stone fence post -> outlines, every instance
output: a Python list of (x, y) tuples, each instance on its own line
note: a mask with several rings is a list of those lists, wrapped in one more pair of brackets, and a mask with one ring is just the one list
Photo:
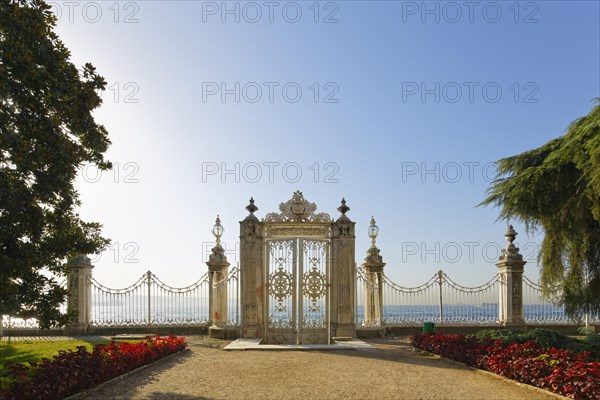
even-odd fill
[(500, 280), (499, 285), (500, 290), (499, 299), (499, 323), (505, 326), (524, 325), (523, 312), (523, 274), (525, 262), (518, 249), (513, 243), (517, 234), (512, 225), (509, 226), (504, 236), (507, 242), (506, 248), (502, 250), (502, 255), (496, 263)]
[(355, 249), (355, 223), (345, 214), (351, 209), (346, 204), (345, 198), (341, 200), (341, 205), (337, 209), (342, 215), (332, 224), (331, 245), (331, 251), (330, 298), (330, 338), (338, 338), (343, 340), (356, 337), (355, 302), (355, 292), (357, 276)]
[(68, 328), (80, 332), (85, 332), (91, 320), (91, 287), (89, 281), (91, 279), (93, 266), (90, 259), (85, 254), (79, 254), (68, 261), (67, 265), (69, 270), (67, 280), (68, 290), (67, 305), (68, 309), (73, 309), (77, 311), (77, 317), (73, 322), (69, 323)]
[(245, 208), (249, 213), (244, 220), (240, 221), (240, 241), (239, 286), (240, 290), (238, 299), (241, 315), (240, 337), (247, 338), (255, 338), (264, 337), (263, 304), (263, 295), (265, 288), (263, 269), (264, 223), (259, 221), (254, 214), (258, 209), (251, 197), (249, 204)]

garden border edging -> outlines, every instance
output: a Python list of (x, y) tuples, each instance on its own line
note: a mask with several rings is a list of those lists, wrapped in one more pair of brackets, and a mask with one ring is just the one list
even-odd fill
[(417, 348), (413, 346), (413, 351), (420, 352), (427, 355), (431, 356), (435, 358), (442, 359), (455, 364), (463, 366), (471, 370), (491, 376), (501, 380), (515, 384), (519, 386), (523, 387), (539, 392), (550, 395), (558, 399), (566, 399), (571, 400), (569, 398), (542, 388), (531, 385), (508, 378), (505, 377), (486, 370), (481, 369), (447, 358), (441, 356), (437, 354), (428, 352), (428, 351)]
[(157, 360), (151, 363), (142, 366), (106, 381), (99, 384), (93, 387), (77, 393), (67, 397), (63, 398), (63, 400), (75, 400), (81, 398), (82, 396), (90, 394), (100, 389), (109, 383), (113, 383), (118, 380), (123, 379), (126, 377), (144, 369), (164, 360), (166, 360), (174, 356), (182, 354), (186, 352), (191, 352), (192, 349), (186, 348), (182, 350)]

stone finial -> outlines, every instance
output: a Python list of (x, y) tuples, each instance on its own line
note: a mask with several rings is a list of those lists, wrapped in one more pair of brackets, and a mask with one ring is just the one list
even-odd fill
[(249, 212), (249, 215), (245, 219), (258, 220), (256, 216), (253, 214), (259, 209), (257, 208), (259, 207), (255, 206), (253, 197), (251, 197), (251, 198), (248, 205), (244, 208)]
[(367, 256), (365, 257), (364, 264), (373, 265), (384, 264), (382, 256), (378, 253), (380, 253), (380, 249), (379, 249), (375, 246), (371, 246), (367, 251)]
[(506, 241), (510, 243), (514, 242), (515, 239), (518, 234), (514, 229), (512, 225), (509, 225), (506, 232), (504, 236)]
[(509, 225), (506, 232), (504, 236), (507, 243), (506, 248), (502, 249), (502, 253), (498, 260), (503, 261), (523, 261), (523, 256), (519, 252), (519, 248), (515, 246), (513, 242), (518, 234), (514, 229), (512, 225)]
[(228, 266), (229, 264), (226, 257), (224, 248), (220, 245), (220, 239), (211, 250), (211, 254), (209, 256), (208, 262), (205, 263), (208, 265), (210, 271), (219, 271), (223, 268)]
[(337, 212), (338, 210), (342, 215), (342, 217), (345, 217), (346, 211), (347, 213), (350, 209), (351, 208), (346, 205), (346, 201), (345, 198), (342, 198), (340, 207), (337, 208)]
[(228, 264), (227, 257), (226, 257), (224, 248), (219, 243), (214, 246), (211, 251), (212, 251), (210, 255), (209, 256), (209, 260), (207, 264)]
[(343, 199), (342, 197), (341, 204), (337, 209), (337, 211), (341, 213), (341, 214), (337, 221), (345, 222), (346, 221), (350, 221), (350, 220), (346, 214), (350, 209), (351, 208), (346, 205), (346, 201), (344, 197)]

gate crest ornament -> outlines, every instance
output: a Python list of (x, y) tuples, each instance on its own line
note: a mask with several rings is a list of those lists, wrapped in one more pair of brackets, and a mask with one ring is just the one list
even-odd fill
[(331, 222), (332, 220), (328, 213), (321, 213), (315, 214), (317, 207), (316, 203), (311, 203), (304, 199), (302, 192), (296, 191), (290, 200), (279, 205), (279, 209), (282, 213), (270, 213), (266, 215), (265, 220), (267, 222)]

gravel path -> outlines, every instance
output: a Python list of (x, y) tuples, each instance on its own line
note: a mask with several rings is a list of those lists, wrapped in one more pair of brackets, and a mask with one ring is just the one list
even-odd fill
[(450, 362), (414, 351), (406, 341), (394, 340), (374, 340), (369, 342), (378, 348), (374, 351), (345, 350), (325, 352), (317, 351), (224, 351), (218, 348), (221, 344), (190, 337), (188, 341), (192, 350), (159, 362), (149, 367), (85, 395), (84, 399), (168, 399), (181, 400), (204, 399), (392, 399), (556, 399), (556, 396), (529, 389)]

